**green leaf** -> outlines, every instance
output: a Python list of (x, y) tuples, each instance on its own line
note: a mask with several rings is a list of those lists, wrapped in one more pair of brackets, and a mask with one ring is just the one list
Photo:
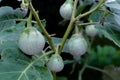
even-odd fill
[(116, 2), (110, 2), (112, 3), (107, 3), (105, 4), (107, 7), (115, 9), (120, 10), (120, 4), (119, 4)]
[(0, 41), (5, 41), (9, 40), (14, 41), (18, 40), (19, 36), (25, 27), (25, 23), (23, 22), (20, 23), (15, 25), (3, 30), (3, 31), (0, 32)]
[(15, 48), (16, 47), (17, 49), (17, 42), (19, 38), (19, 36), (22, 32), (24, 28), (25, 24), (25, 22), (20, 22), (22, 23), (19, 23), (13, 26), (5, 27), (3, 27), (5, 28), (1, 30), (0, 35), (0, 55), (2, 51), (3, 50), (9, 48)]
[(100, 22), (104, 16), (104, 11), (98, 10), (94, 12), (89, 16), (89, 19), (93, 21), (94, 22)]
[(12, 31), (13, 28), (15, 24), (16, 24), (15, 19), (17, 19), (20, 18), (18, 19), (25, 17), (27, 13), (23, 13), (20, 9), (20, 8), (15, 9), (17, 10), (13, 10), (13, 8), (8, 6), (3, 6), (5, 7), (0, 7), (0, 31), (8, 30), (6, 31), (8, 32)]
[[(2, 52), (0, 64), (1, 65), (0, 68), (0, 76), (1, 80), (9, 80), (7, 79), (12, 80), (53, 80), (53, 78), (50, 71), (45, 67), (42, 65), (44, 65), (40, 60), (42, 59), (38, 59), (38, 58), (34, 60), (31, 60), (30, 57), (26, 56), (20, 51), (18, 51), (20, 50), (15, 48), (13, 49), (7, 49)], [(33, 65), (37, 62), (41, 63), (41, 65), (37, 66), (35, 66)]]
[(15, 20), (8, 20), (4, 21), (0, 21), (0, 31), (2, 31), (11, 27), (15, 25), (16, 24)]
[(102, 34), (107, 38), (112, 41), (118, 46), (120, 47), (120, 36), (119, 38), (120, 34), (120, 30), (116, 28), (120, 25), (109, 24), (105, 24), (104, 27), (100, 25), (97, 25), (98, 28), (99, 26), (99, 30), (101, 34)]
[(10, 20), (11, 19), (15, 19), (22, 18), (26, 16), (27, 12), (25, 13), (23, 13), (20, 9), (20, 8), (15, 9), (17, 10), (13, 10), (13, 8), (8, 6), (3, 6), (5, 7), (0, 7), (0, 21)]

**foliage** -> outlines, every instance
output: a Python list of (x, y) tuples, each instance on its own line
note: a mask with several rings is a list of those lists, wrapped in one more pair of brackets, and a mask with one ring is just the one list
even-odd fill
[[(20, 3), (20, 8), (13, 9), (13, 8), (8, 6), (4, 6), (0, 7), (0, 60), (0, 80), (57, 80), (67, 80), (67, 76), (62, 75), (62, 76), (56, 75), (58, 74), (53, 71), (53, 72), (49, 70), (46, 65), (49, 60), (53, 54), (53, 53), (57, 53), (57, 56), (58, 54), (62, 60), (63, 57), (65, 68), (69, 63), (72, 68), (73, 72), (74, 72), (77, 65), (81, 67), (76, 70), (80, 72), (76, 74), (78, 75), (76, 79), (82, 80), (82, 75), (85, 69), (88, 68), (94, 69), (102, 72), (103, 74), (103, 80), (119, 80), (119, 71), (115, 70), (120, 68), (120, 53), (119, 49), (120, 45), (120, 22), (119, 24), (120, 18), (120, 1), (118, 0), (110, 2), (104, 2), (107, 0), (73, 0), (67, 0), (68, 4), (70, 2), (74, 2), (74, 6), (72, 3), (72, 11), (71, 18), (68, 20), (63, 20), (63, 22), (69, 22), (69, 25), (65, 24), (62, 26), (68, 26), (62, 38), (55, 36), (50, 35), (46, 29), (46, 27), (47, 23), (45, 19), (41, 20), (39, 14), (38, 16), (38, 11), (36, 11), (32, 5), (32, 2), (29, 0), (22, 0), (21, 5)], [(27, 55), (19, 49), (18, 45), (18, 41), (21, 34), (24, 29), (29, 26), (36, 27), (42, 34), (46, 39), (46, 45), (43, 50), (36, 55)], [(67, 46), (71, 36), (76, 33), (79, 33), (84, 37), (87, 42), (86, 45), (88, 44), (89, 45), (86, 54), (85, 54), (81, 56), (73, 56), (69, 53), (71, 53)], [(85, 27), (88, 25), (95, 25), (96, 29), (99, 31), (98, 36), (93, 37), (87, 36), (85, 32)], [(112, 42), (116, 45), (110, 45), (104, 44), (104, 45), (102, 43), (104, 40), (102, 39), (101, 39), (102, 41), (100, 41), (97, 39), (99, 43), (98, 44), (94, 42), (97, 37), (101, 38), (105, 37), (106, 37), (105, 41), (106, 40)], [(70, 60), (63, 56), (61, 55), (65, 55), (72, 56), (72, 60), (70, 58)], [(64, 70), (59, 73), (64, 73), (65, 70), (63, 69)], [(71, 45), (73, 45), (80, 44), (78, 43), (74, 44)], [(110, 74), (110, 75), (107, 73), (113, 73), (112, 75)], [(100, 47), (101, 43), (104, 46), (101, 46)], [(83, 46), (79, 46), (77, 47), (82, 47), (83, 49)], [(31, 18), (34, 17), (34, 20)], [(65, 16), (67, 13), (66, 11)], [(111, 65), (113, 66), (108, 66)], [(92, 66), (94, 67), (89, 67)], [(107, 74), (108, 76), (105, 75)]]

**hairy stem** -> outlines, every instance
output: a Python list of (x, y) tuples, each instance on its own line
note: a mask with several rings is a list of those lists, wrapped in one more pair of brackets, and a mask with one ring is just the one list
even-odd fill
[(31, 24), (32, 18), (32, 13), (30, 11), (29, 16), (27, 20), (27, 27), (32, 27), (32, 22)]
[(54, 43), (51, 37), (44, 27), (43, 24), (42, 24), (37, 12), (36, 12), (31, 3), (30, 1), (28, 8), (29, 7), (30, 10), (34, 16), (40, 28), (43, 32), (45, 36), (46, 36), (51, 47), (54, 52), (55, 50), (55, 48)]
[(78, 26), (82, 26), (93, 25), (100, 23), (98, 22), (90, 22), (86, 23), (82, 23), (78, 24)]
[(85, 16), (86, 16), (97, 10), (100, 6), (101, 8), (101, 5), (107, 0), (101, 0), (97, 6), (89, 11), (85, 13), (79, 15), (74, 19), (78, 20)]
[(63, 47), (66, 41), (68, 36), (69, 36), (70, 33), (73, 28), (75, 20), (74, 22), (74, 20), (75, 16), (76, 8), (78, 1), (79, 0), (75, 0), (73, 10), (71, 19), (67, 29), (64, 35), (60, 45), (59, 54), (61, 54), (62, 50)]

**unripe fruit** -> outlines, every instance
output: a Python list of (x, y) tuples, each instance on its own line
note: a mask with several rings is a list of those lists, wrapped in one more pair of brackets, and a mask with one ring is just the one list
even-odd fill
[(85, 31), (87, 35), (91, 37), (95, 37), (98, 33), (98, 29), (95, 28), (95, 25), (88, 25), (87, 27), (86, 25)]
[(47, 64), (48, 69), (49, 69), (54, 72), (61, 72), (59, 71), (63, 70), (64, 66), (63, 60), (61, 56), (58, 54), (53, 54)]
[(43, 36), (36, 28), (32, 27), (29, 27), (25, 28), (20, 36), (18, 44), (19, 48), (26, 54), (31, 55), (37, 54), (41, 52), (45, 45), (45, 40)]
[(69, 41), (68, 42), (68, 47), (70, 54), (72, 54), (74, 56), (80, 56), (86, 53), (88, 48), (87, 42), (86, 41), (82, 35), (80, 34), (73, 34)]
[(66, 2), (60, 7), (60, 11), (59, 11), (62, 18), (66, 20), (70, 20), (72, 14), (73, 4), (73, 0), (66, 0)]

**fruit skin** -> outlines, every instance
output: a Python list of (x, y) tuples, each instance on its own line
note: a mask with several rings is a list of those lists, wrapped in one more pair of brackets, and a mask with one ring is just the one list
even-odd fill
[(61, 16), (63, 17), (61, 18), (64, 18), (66, 20), (70, 20), (72, 14), (73, 4), (73, 0), (66, 0), (64, 4), (61, 6), (59, 11)]
[(61, 56), (58, 54), (53, 54), (49, 60), (47, 64), (48, 69), (49, 69), (54, 72), (61, 72), (59, 71), (63, 70), (64, 66), (63, 60)]
[(41, 52), (45, 45), (45, 40), (43, 36), (36, 28), (32, 27), (28, 27), (26, 28), (25, 28), (20, 36), (18, 44), (18, 46), (24, 53), (28, 55), (32, 55), (37, 54)]
[(74, 56), (80, 56), (86, 53), (88, 48), (88, 45), (86, 41), (82, 35), (83, 34), (73, 34), (69, 41), (68, 42), (68, 47), (70, 54), (72, 54)]
[(95, 28), (95, 25), (88, 25), (87, 27), (86, 25), (85, 31), (87, 35), (91, 37), (95, 37), (98, 33), (98, 29)]

